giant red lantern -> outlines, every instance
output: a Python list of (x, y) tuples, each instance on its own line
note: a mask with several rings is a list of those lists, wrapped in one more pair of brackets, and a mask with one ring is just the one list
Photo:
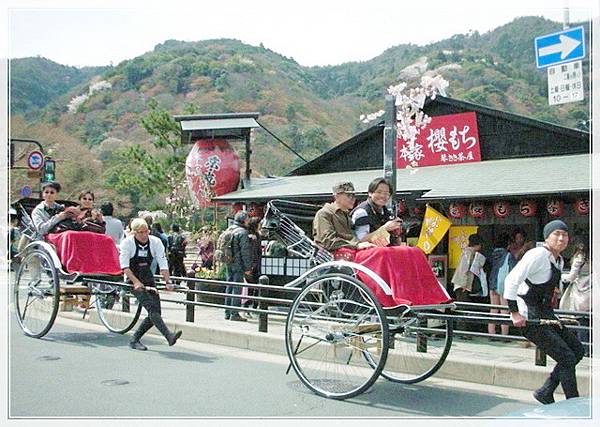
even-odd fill
[(589, 214), (589, 201), (588, 199), (580, 198), (575, 201), (574, 206), (575, 212), (579, 215), (585, 215)]
[(493, 204), (493, 212), (496, 217), (501, 218), (507, 218), (510, 213), (510, 204), (506, 201), (498, 201)]
[(484, 216), (485, 210), (483, 203), (479, 202), (472, 202), (469, 206), (469, 214), (474, 218), (480, 218)]
[(564, 203), (562, 200), (558, 199), (553, 199), (548, 201), (546, 208), (548, 213), (551, 217), (560, 217), (564, 215)]
[(236, 190), (240, 181), (239, 158), (236, 152), (226, 140), (203, 140), (196, 141), (186, 160), (186, 175), (188, 186), (193, 197), (201, 208), (207, 207), (213, 197), (225, 194)]
[(520, 203), (519, 212), (525, 217), (532, 217), (536, 215), (536, 205), (534, 201), (529, 200), (525, 200)]
[(466, 208), (464, 204), (455, 202), (451, 202), (449, 206), (449, 217), (458, 219), (463, 218), (466, 214)]

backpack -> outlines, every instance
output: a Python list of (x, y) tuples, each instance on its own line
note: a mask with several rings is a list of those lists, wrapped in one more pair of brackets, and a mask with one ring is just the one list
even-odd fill
[(221, 233), (217, 241), (216, 248), (214, 254), (214, 259), (218, 262), (226, 264), (231, 264), (234, 262), (233, 249), (233, 245), (235, 234), (235, 227), (231, 226)]
[(174, 236), (170, 236), (169, 239), (169, 252), (174, 255), (183, 255), (185, 251), (183, 244), (184, 239), (182, 235), (178, 235)]

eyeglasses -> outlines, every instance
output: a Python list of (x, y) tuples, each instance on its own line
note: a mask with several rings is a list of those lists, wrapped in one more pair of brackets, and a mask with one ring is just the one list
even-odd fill
[(378, 191), (380, 190), (374, 192), (374, 193), (379, 195), (390, 196), (391, 194), (390, 192), (386, 191)]
[(80, 200), (89, 201), (94, 201), (94, 199), (90, 198), (83, 198)]

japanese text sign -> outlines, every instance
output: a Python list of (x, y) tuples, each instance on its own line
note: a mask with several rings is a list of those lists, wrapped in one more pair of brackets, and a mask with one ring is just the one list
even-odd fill
[(431, 123), (420, 132), (412, 148), (400, 137), (397, 141), (397, 156), (396, 163), (398, 168), (430, 166), (481, 161), (480, 149), (476, 113), (472, 112), (431, 117)]

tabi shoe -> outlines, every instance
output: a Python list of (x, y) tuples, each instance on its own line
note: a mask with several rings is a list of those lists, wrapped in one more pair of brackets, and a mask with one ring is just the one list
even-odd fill
[(231, 316), (230, 320), (232, 321), (236, 321), (245, 322), (249, 319), (247, 319), (243, 317), (238, 314), (236, 315)]
[(534, 391), (533, 396), (537, 401), (543, 404), (548, 404), (555, 403), (555, 400), (553, 394), (559, 383), (551, 378), (549, 378), (540, 388)]
[(182, 335), (182, 331), (178, 331), (175, 333), (170, 335), (167, 339), (169, 346), (173, 346), (176, 342), (181, 336)]
[(147, 347), (139, 341), (132, 341), (129, 343), (129, 347), (136, 350), (145, 351), (147, 350)]

